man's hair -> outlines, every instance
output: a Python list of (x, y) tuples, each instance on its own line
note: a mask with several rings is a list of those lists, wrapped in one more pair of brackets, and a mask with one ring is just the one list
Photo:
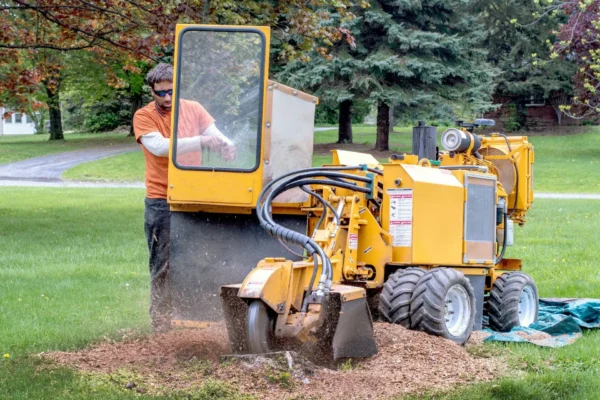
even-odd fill
[(154, 90), (154, 85), (157, 83), (166, 81), (171, 82), (173, 81), (173, 67), (169, 64), (164, 63), (160, 63), (154, 67), (147, 75), (146, 80), (147, 84)]

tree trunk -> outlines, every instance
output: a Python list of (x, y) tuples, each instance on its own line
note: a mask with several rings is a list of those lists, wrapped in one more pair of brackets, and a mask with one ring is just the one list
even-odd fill
[(353, 143), (352, 130), (352, 114), (353, 110), (352, 106), (353, 104), (352, 100), (346, 100), (340, 103), (339, 112), (339, 120), (338, 118), (339, 128), (338, 139), (337, 143)]
[(52, 90), (46, 86), (46, 90), (48, 98), (49, 115), (50, 123), (50, 136), (49, 140), (64, 140), (62, 125), (62, 121), (60, 105), (60, 100), (58, 88), (54, 90)]
[(379, 103), (377, 111), (377, 130), (375, 150), (382, 151), (389, 151), (389, 131), (390, 127), (389, 118), (390, 107), (384, 103)]
[(393, 133), (394, 126), (395, 122), (394, 115), (394, 105), (392, 105), (391, 107), (390, 105), (389, 118), (389, 133)]
[(27, 117), (34, 123), (35, 133), (38, 134), (44, 134), (48, 133), (45, 129), (45, 115), (44, 111), (37, 113), (31, 108), (27, 108)]
[(128, 136), (133, 136), (135, 135), (133, 125), (133, 118), (138, 109), (142, 108), (143, 104), (143, 96), (140, 92), (139, 94), (134, 94), (131, 98), (131, 116), (130, 120), (131, 122), (129, 134)]
[(558, 125), (561, 126), (562, 114), (562, 110), (561, 112), (560, 107), (559, 105), (555, 105), (553, 104), (552, 106), (556, 114), (557, 118)]

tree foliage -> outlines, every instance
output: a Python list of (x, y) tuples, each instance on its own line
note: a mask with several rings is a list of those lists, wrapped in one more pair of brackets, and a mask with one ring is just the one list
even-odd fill
[[(277, 55), (289, 59), (301, 57), (307, 52), (313, 50), (325, 52), (328, 47), (343, 36), (343, 31), (334, 26), (322, 26), (319, 21), (329, 18), (330, 9), (334, 9), (345, 18), (352, 16), (346, 10), (351, 0), (315, 0), (310, 2), (263, 0), (256, 1), (210, 0), (167, 0), (11, 0), (0, 3), (0, 64), (8, 66), (4, 72), (9, 79), (2, 79), (0, 91), (17, 92), (15, 87), (38, 83), (44, 73), (35, 68), (28, 74), (21, 74), (23, 65), (20, 61), (28, 54), (45, 49), (60, 51), (87, 50), (99, 56), (98, 60), (122, 59), (124, 55), (129, 56), (131, 61), (146, 59), (157, 61), (165, 54), (165, 49), (173, 46), (175, 25), (179, 23), (194, 23), (248, 25), (268, 25), (274, 27), (274, 38), (280, 45)], [(135, 69), (134, 65), (128, 63), (127, 68)]]
[(600, 0), (573, 0), (564, 2), (560, 6), (568, 17), (568, 21), (560, 27), (558, 34), (558, 41), (554, 44), (552, 58), (560, 58), (573, 61), (577, 65), (577, 69), (574, 80), (576, 95), (573, 99), (573, 107), (570, 105), (562, 106), (563, 111), (574, 118), (583, 118), (590, 115), (600, 113)]
[(309, 50), (325, 53), (328, 47), (344, 36), (344, 31), (335, 26), (324, 26), (319, 22), (330, 17), (330, 10), (334, 10), (345, 19), (352, 17), (347, 10), (351, 0), (313, 0), (309, 2), (265, 0), (252, 1), (247, 0), (8, 0), (0, 3), (0, 74), (4, 77), (0, 82), (0, 103), (23, 109), (25, 104), (42, 107), (32, 96), (43, 84), (51, 98), (60, 91), (59, 72), (63, 66), (60, 62), (43, 64), (37, 58), (39, 53), (82, 51), (91, 52), (99, 64), (106, 66), (107, 80), (116, 87), (139, 83), (125, 80), (111, 65), (122, 64), (122, 69), (141, 76), (140, 61), (156, 62), (172, 50), (176, 23), (196, 23), (242, 25), (270, 25), (273, 29), (273, 42), (277, 45), (275, 55), (282, 59), (303, 58)]
[(552, 12), (556, 6), (552, 4), (552, 0), (507, 0), (500, 2), (493, 0), (479, 0), (476, 10), (480, 14), (488, 32), (484, 45), (488, 50), (488, 61), (502, 72), (496, 78), (498, 94), (528, 101), (533, 97), (548, 99), (554, 91), (571, 93), (571, 77), (575, 71), (574, 66), (568, 61), (547, 62), (551, 52), (549, 44), (555, 40), (555, 32), (565, 17), (559, 13)]
[[(487, 53), (482, 44), (485, 37), (485, 30), (469, 7), (469, 2), (461, 0), (442, 1), (438, 0), (371, 0), (368, 7), (358, 7), (352, 10), (357, 17), (343, 24), (356, 41), (340, 42), (332, 53), (333, 61), (322, 60), (309, 65), (296, 63), (281, 73), (287, 82), (305, 87), (320, 86), (320, 96), (340, 102), (350, 99), (366, 99), (382, 113), (394, 107), (399, 116), (412, 114), (415, 110), (440, 110), (453, 111), (447, 104), (460, 103), (468, 106), (472, 115), (490, 108), (493, 89), (492, 79), (495, 72), (486, 61)], [(389, 117), (381, 115), (378, 119), (378, 135), (386, 135), (384, 120)], [(385, 140), (381, 139), (380, 149), (386, 149)]]

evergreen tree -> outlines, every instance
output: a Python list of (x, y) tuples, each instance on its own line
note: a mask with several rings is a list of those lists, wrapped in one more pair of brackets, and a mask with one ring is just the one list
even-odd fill
[(377, 105), (378, 115), (377, 139), (376, 148), (380, 150), (388, 150), (389, 107), (393, 105), (397, 114), (404, 115), (415, 108), (430, 110), (441, 107), (445, 103), (465, 103), (474, 115), (491, 107), (493, 69), (486, 63), (487, 52), (481, 47), (485, 32), (468, 6), (470, 2), (461, 0), (406, 0), (400, 1), (380, 0), (371, 2), (371, 7), (358, 19), (354, 21), (352, 31), (357, 33), (357, 56), (363, 59), (364, 68), (372, 79), (367, 79), (362, 86), (368, 91), (368, 98)]
[(313, 55), (312, 59), (307, 63), (297, 61), (290, 64), (277, 74), (277, 78), (289, 85), (310, 91), (319, 97), (321, 101), (339, 105), (338, 122), (339, 126), (338, 143), (352, 143), (352, 112), (353, 104), (356, 98), (361, 98), (362, 93), (356, 85), (356, 72), (360, 70), (360, 61), (353, 58), (349, 53), (351, 46), (347, 43), (338, 43), (331, 52), (333, 58), (329, 60), (319, 55)]
[(292, 64), (281, 74), (286, 81), (306, 87), (321, 85), (318, 94), (342, 103), (347, 100), (366, 99), (378, 109), (376, 150), (388, 150), (389, 120), (390, 106), (394, 107), (397, 116), (402, 118), (417, 110), (421, 112), (442, 109), (452, 112), (452, 108), (446, 105), (465, 104), (473, 114), (485, 111), (491, 107), (494, 69), (486, 62), (487, 52), (480, 46), (485, 38), (485, 31), (469, 8), (470, 1), (462, 0), (370, 0), (369, 7), (352, 10), (357, 17), (346, 23), (353, 39), (339, 44), (330, 54), (334, 59), (329, 62), (322, 60), (307, 64)]

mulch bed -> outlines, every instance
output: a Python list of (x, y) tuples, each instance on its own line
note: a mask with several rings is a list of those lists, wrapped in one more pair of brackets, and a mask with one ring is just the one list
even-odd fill
[[(448, 389), (455, 386), (494, 379), (506, 371), (504, 364), (497, 358), (478, 358), (469, 354), (465, 348), (445, 339), (405, 329), (401, 326), (378, 322), (375, 326), (375, 335), (379, 351), (375, 357), (362, 360), (349, 360), (333, 369), (317, 366), (299, 357), (294, 360), (261, 358), (237, 359), (223, 361), (222, 356), (230, 353), (226, 330), (222, 324), (199, 330), (176, 330), (165, 334), (100, 344), (92, 348), (74, 352), (41, 353), (42, 357), (58, 364), (69, 366), (86, 373), (119, 376), (121, 380), (110, 378), (116, 384), (145, 393), (168, 393), (174, 390), (193, 390), (210, 380), (222, 381), (244, 393), (250, 394), (260, 399), (278, 399), (293, 398), (302, 393), (304, 399), (335, 399), (339, 398), (372, 399), (387, 398), (394, 395)], [(136, 377), (123, 380), (123, 376)]]

